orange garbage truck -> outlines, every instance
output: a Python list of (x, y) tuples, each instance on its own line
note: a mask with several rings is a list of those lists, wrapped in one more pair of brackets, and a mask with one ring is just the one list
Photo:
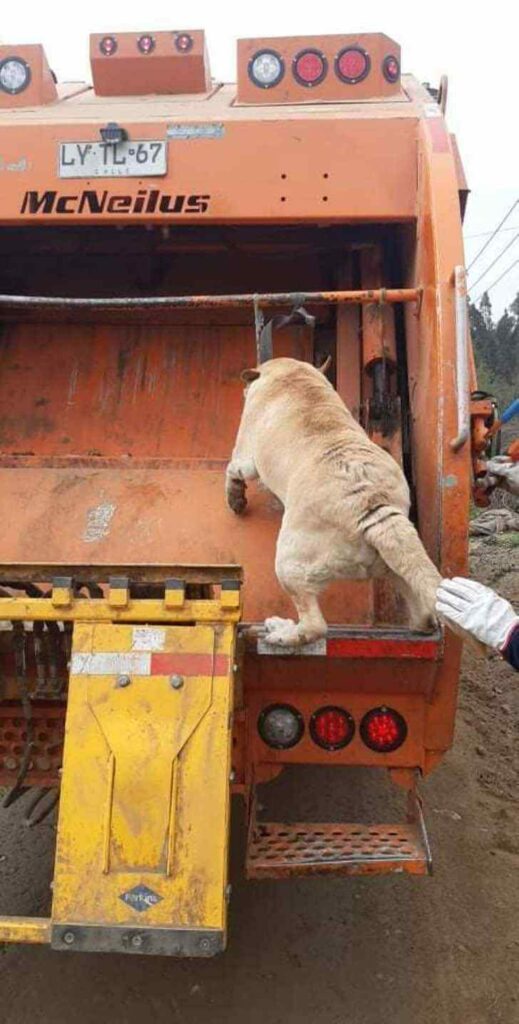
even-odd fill
[[(23, 795), (26, 819), (36, 825), (59, 803), (51, 912), (47, 918), (0, 917), (0, 941), (48, 943), (56, 950), (210, 956), (225, 949), (229, 898), (228, 851), (232, 793), (242, 795), (247, 815), (245, 870), (250, 878), (402, 872), (425, 876), (432, 863), (416, 782), (437, 766), (453, 741), (461, 642), (450, 634), (412, 632), (394, 593), (385, 581), (350, 581), (331, 585), (323, 603), (330, 629), (326, 641), (292, 652), (269, 646), (260, 627), (267, 616), (292, 614), (273, 572), (281, 510), (271, 495), (257, 488), (251, 495), (251, 515), (235, 518), (224, 501), (224, 478), (242, 408), (241, 371), (269, 357), (287, 355), (319, 365), (330, 355), (333, 385), (363, 426), (404, 467), (413, 495), (412, 515), (431, 557), (444, 575), (465, 573), (470, 479), (470, 349), (468, 341), (461, 221), (467, 190), (455, 141), (445, 123), (446, 80), (436, 92), (401, 71), (400, 47), (384, 34), (244, 39), (237, 43), (237, 85), (212, 81), (203, 31), (93, 34), (89, 43), (93, 84), (57, 83), (40, 45), (0, 45), (0, 743), (0, 775), (5, 809)], [(296, 774), (306, 765), (334, 767), (345, 788), (354, 767), (390, 777), (408, 799), (399, 823), (267, 821), (254, 796), (289, 765)], [(475, 425), (488, 423), (490, 411), (480, 400)]]

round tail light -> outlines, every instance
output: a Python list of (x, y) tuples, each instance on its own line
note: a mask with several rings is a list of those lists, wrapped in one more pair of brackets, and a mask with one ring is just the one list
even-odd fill
[(99, 48), (102, 54), (106, 56), (110, 56), (114, 54), (117, 50), (117, 42), (114, 36), (106, 36), (101, 39), (99, 44)]
[(370, 59), (368, 53), (359, 47), (347, 47), (339, 52), (335, 60), (335, 71), (340, 80), (348, 84), (355, 84), (366, 78), (369, 73), (371, 65)]
[(297, 54), (293, 62), (293, 75), (297, 82), (303, 86), (310, 87), (317, 85), (326, 77), (328, 67), (326, 57), (316, 49), (306, 49)]
[(296, 745), (302, 737), (304, 730), (304, 720), (299, 711), (290, 705), (280, 704), (275, 704), (269, 706), (262, 711), (258, 719), (258, 730), (261, 737), (266, 744), (275, 749), (287, 749)]
[(251, 59), (248, 66), (248, 71), (249, 77), (254, 84), (261, 88), (272, 88), (281, 82), (284, 76), (285, 70), (285, 66), (283, 60), (274, 50), (264, 49), (257, 52)]
[(183, 33), (178, 33), (175, 37), (175, 46), (178, 51), (182, 53), (190, 52), (193, 46), (193, 39), (191, 35), (185, 32)]
[(382, 67), (383, 73), (386, 80), (391, 83), (397, 82), (400, 76), (400, 65), (398, 60), (394, 55), (389, 55), (384, 59)]
[(353, 738), (355, 731), (355, 723), (350, 714), (342, 708), (334, 706), (328, 706), (318, 709), (310, 718), (310, 733), (313, 740), (317, 745), (327, 750), (333, 751), (347, 746)]
[(155, 40), (152, 35), (147, 34), (142, 36), (138, 40), (137, 45), (140, 52), (145, 55), (151, 53), (155, 48)]
[(363, 718), (360, 727), (360, 733), (363, 741), (371, 750), (382, 753), (392, 752), (400, 747), (404, 742), (407, 736), (407, 725), (403, 717), (393, 709), (384, 706), (370, 710)]

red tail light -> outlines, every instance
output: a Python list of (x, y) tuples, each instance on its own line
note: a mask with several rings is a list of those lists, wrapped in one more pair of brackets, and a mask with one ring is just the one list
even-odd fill
[(325, 56), (317, 50), (313, 49), (307, 49), (302, 51), (294, 58), (293, 65), (293, 73), (294, 77), (298, 83), (306, 87), (311, 87), (320, 83), (326, 77), (328, 66), (327, 61)]
[(400, 65), (398, 59), (390, 54), (384, 59), (382, 67), (383, 73), (387, 81), (394, 83), (399, 79), (400, 73)]
[(310, 717), (310, 734), (315, 743), (322, 748), (333, 751), (347, 746), (353, 738), (355, 730), (355, 722), (349, 713), (343, 709), (335, 706), (327, 706), (319, 709)]
[(360, 727), (360, 732), (363, 742), (372, 750), (383, 753), (391, 752), (399, 748), (404, 742), (407, 736), (407, 725), (403, 717), (393, 709), (382, 706), (371, 710), (363, 718)]
[(338, 54), (335, 61), (335, 70), (338, 77), (344, 82), (348, 84), (355, 84), (366, 78), (369, 73), (371, 65), (370, 59), (368, 53), (359, 47), (347, 47)]
[(142, 35), (138, 40), (137, 44), (139, 51), (143, 54), (148, 54), (152, 52), (155, 48), (155, 41), (152, 35)]
[(182, 53), (186, 53), (190, 51), (193, 46), (193, 39), (191, 35), (184, 32), (185, 33), (180, 33), (175, 36), (175, 46), (178, 51)]
[(117, 42), (114, 36), (106, 36), (99, 42), (99, 48), (102, 54), (106, 56), (110, 56), (114, 54), (117, 50)]
[(273, 704), (263, 710), (258, 719), (258, 730), (261, 737), (266, 744), (275, 749), (287, 749), (297, 744), (303, 735), (304, 729), (304, 719), (297, 709), (287, 704)]

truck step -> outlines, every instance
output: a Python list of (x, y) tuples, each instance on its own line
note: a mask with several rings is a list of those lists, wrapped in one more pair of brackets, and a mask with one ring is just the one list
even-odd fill
[(250, 830), (246, 866), (248, 878), (286, 877), (316, 875), (346, 875), (398, 873), (421, 875), (431, 873), (430, 851), (422, 819), (412, 823), (391, 825), (339, 824), (335, 823), (319, 824), (300, 823), (292, 824), (256, 822)]

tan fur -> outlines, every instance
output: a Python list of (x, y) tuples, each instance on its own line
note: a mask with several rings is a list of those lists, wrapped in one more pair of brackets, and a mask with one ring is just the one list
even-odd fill
[(268, 642), (290, 646), (313, 641), (325, 635), (328, 627), (318, 604), (318, 594), (332, 579), (380, 576), (389, 569), (408, 605), (411, 625), (422, 630), (435, 622), (434, 605), (440, 575), (428, 556), (409, 518), (409, 490), (404, 475), (393, 458), (369, 439), (322, 373), (308, 364), (284, 357), (269, 361), (242, 375), (247, 384), (244, 410), (226, 480), (227, 502), (234, 512), (241, 515), (246, 507), (246, 482), (258, 477), (284, 504), (284, 514), (277, 544), (276, 571), (279, 581), (294, 602), (299, 618), (298, 622), (273, 618), (265, 622)]
[(246, 481), (258, 477), (286, 507), (277, 542), (275, 569), (280, 585), (291, 595), (299, 616), (298, 623), (273, 617), (265, 623), (268, 642), (286, 645), (308, 643), (327, 634), (327, 624), (320, 611), (317, 596), (333, 579), (367, 579), (390, 569), (408, 607), (410, 624), (417, 629), (428, 629), (435, 623), (434, 606), (440, 574), (426, 553), (414, 525), (408, 521), (409, 495), (405, 477), (394, 459), (370, 439), (352, 417), (334, 388), (318, 370), (296, 359), (278, 358), (242, 375), (247, 385), (244, 414), (226, 475), (226, 494), (229, 507), (239, 515), (247, 508)]

